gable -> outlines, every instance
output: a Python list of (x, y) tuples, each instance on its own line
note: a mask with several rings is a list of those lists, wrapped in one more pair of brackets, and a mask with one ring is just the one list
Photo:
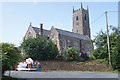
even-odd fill
[(51, 39), (56, 38), (57, 40), (58, 36), (58, 33), (54, 27), (52, 27), (49, 33), (49, 38)]
[(25, 34), (24, 38), (27, 39), (29, 37), (36, 37), (36, 33), (32, 27), (33, 26), (29, 26), (29, 27), (26, 33)]

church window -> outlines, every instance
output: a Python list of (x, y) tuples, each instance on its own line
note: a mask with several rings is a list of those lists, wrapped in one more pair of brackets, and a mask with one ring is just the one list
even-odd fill
[(63, 39), (62, 44), (62, 48), (64, 48), (65, 44)]
[(67, 44), (69, 48), (70, 46), (70, 40), (67, 40)]
[(85, 21), (86, 19), (86, 14), (85, 16)]
[(66, 48), (66, 40), (63, 40), (62, 43), (62, 47), (65, 48)]
[(76, 22), (78, 20), (78, 16), (76, 16)]

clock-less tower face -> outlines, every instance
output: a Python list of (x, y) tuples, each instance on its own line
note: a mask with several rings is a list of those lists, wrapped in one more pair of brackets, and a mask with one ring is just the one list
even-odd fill
[(90, 33), (89, 20), (89, 12), (87, 7), (87, 11), (85, 8), (84, 10), (82, 6), (81, 5), (81, 9), (75, 10), (73, 8), (73, 27), (72, 31), (75, 33), (86, 35), (89, 37), (90, 37)]

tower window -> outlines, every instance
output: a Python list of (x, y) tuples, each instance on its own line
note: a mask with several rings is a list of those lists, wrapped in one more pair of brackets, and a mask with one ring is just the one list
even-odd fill
[(76, 16), (76, 22), (78, 20), (78, 16)]
[(85, 16), (85, 21), (86, 19), (86, 14)]

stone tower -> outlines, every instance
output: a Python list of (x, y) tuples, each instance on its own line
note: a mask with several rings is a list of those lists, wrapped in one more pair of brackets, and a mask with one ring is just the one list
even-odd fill
[(81, 9), (74, 10), (74, 6), (73, 9), (73, 27), (72, 31), (75, 33), (86, 35), (90, 38), (91, 38), (90, 28), (89, 21), (89, 10), (87, 6), (87, 9), (84, 9), (82, 5), (82, 2), (81, 4)]

